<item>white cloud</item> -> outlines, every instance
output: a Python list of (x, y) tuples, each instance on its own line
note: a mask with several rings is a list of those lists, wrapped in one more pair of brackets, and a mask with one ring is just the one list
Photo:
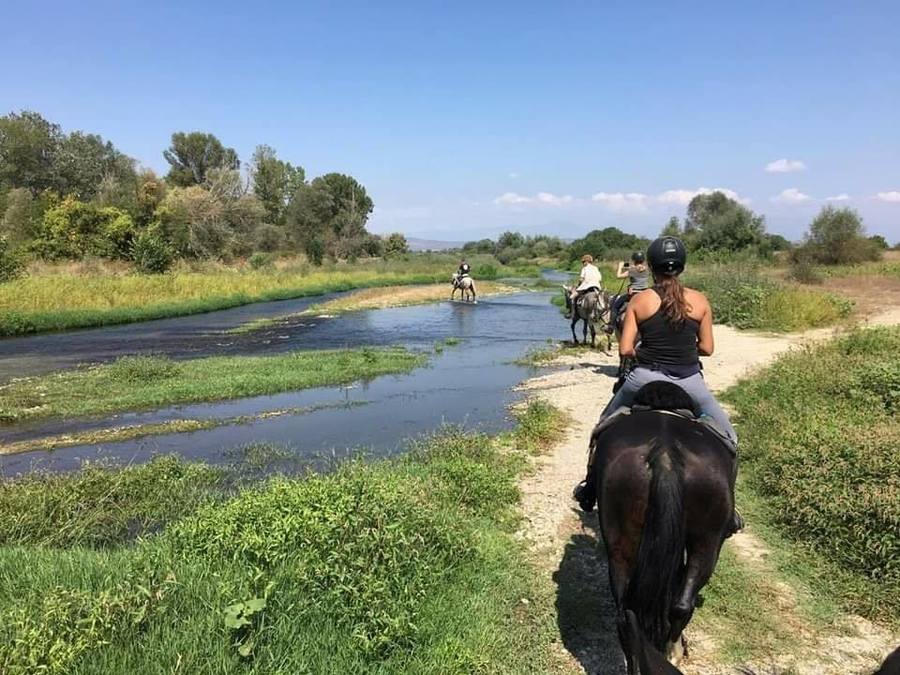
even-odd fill
[(685, 206), (697, 195), (706, 194), (710, 194), (714, 192), (721, 192), (730, 198), (743, 204), (750, 204), (750, 199), (740, 197), (735, 191), (725, 188), (713, 188), (701, 187), (694, 190), (680, 189), (669, 190), (659, 194), (656, 198), (660, 203), (667, 204), (675, 204)]
[(571, 195), (557, 196), (551, 193), (543, 192), (539, 192), (536, 197), (537, 201), (541, 203), (556, 206), (560, 206), (572, 204), (575, 200)]
[(573, 205), (579, 200), (570, 195), (557, 195), (547, 192), (539, 192), (533, 197), (513, 192), (507, 192), (493, 199), (493, 203), (497, 205), (514, 206), (548, 206), (559, 207)]
[(799, 204), (811, 200), (810, 196), (803, 193), (798, 188), (791, 188), (783, 190), (779, 195), (772, 198), (772, 201), (787, 204)]
[(510, 172), (507, 176), (511, 179), (515, 179), (519, 177), (519, 174), (516, 172)]
[(886, 192), (879, 192), (876, 196), (880, 201), (894, 203), (900, 203), (900, 191), (888, 191)]
[(641, 193), (613, 193), (599, 192), (591, 196), (591, 201), (601, 204), (614, 211), (645, 211), (647, 208), (647, 202), (651, 199), (648, 195)]
[(806, 169), (805, 163), (799, 160), (791, 160), (784, 158), (771, 162), (765, 166), (765, 172), (776, 173), (787, 173), (801, 171)]
[(514, 192), (506, 192), (493, 200), (493, 203), (499, 205), (515, 205), (531, 203), (534, 201), (533, 199)]
[(834, 196), (827, 197), (825, 201), (847, 201), (851, 199), (849, 195), (845, 193), (841, 193)]

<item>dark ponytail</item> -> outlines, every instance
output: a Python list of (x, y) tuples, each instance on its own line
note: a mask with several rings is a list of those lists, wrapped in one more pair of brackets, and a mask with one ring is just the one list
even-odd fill
[(661, 305), (660, 309), (671, 326), (677, 329), (682, 327), (691, 309), (685, 298), (684, 291), (684, 286), (678, 277), (674, 275), (654, 275), (657, 290), (661, 299)]

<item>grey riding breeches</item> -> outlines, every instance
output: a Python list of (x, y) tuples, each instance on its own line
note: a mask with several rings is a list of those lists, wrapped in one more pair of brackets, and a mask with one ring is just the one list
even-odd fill
[(600, 415), (601, 420), (623, 406), (627, 407), (631, 406), (638, 391), (646, 384), (656, 381), (666, 381), (677, 385), (683, 389), (692, 399), (696, 403), (702, 414), (711, 417), (719, 428), (724, 431), (736, 446), (737, 442), (737, 435), (727, 415), (709, 390), (701, 373), (684, 378), (673, 377), (662, 372), (641, 367), (636, 367), (627, 376), (624, 383)]

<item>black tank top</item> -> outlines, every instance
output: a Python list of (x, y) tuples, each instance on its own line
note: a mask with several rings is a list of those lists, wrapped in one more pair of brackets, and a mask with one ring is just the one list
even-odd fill
[[(699, 355), (697, 343), (700, 322), (688, 316), (680, 328), (672, 326), (661, 309), (639, 324), (640, 342), (636, 355), (637, 365), (664, 371), (680, 377), (685, 377), (700, 371)], [(653, 290), (659, 295), (658, 291), (654, 286)]]

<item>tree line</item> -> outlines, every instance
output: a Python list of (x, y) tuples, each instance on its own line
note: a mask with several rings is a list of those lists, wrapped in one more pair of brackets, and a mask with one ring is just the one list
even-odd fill
[[(802, 242), (792, 243), (783, 236), (766, 231), (765, 217), (719, 191), (695, 196), (688, 204), (684, 218), (671, 217), (659, 234), (680, 237), (696, 260), (727, 260), (735, 258), (769, 259), (781, 251), (803, 273), (806, 266), (817, 264), (849, 264), (877, 260), (889, 245), (881, 235), (867, 236), (861, 217), (854, 209), (825, 206), (811, 223)], [(624, 232), (615, 226), (593, 230), (581, 238), (567, 244), (557, 237), (542, 235), (526, 237), (516, 232), (504, 232), (496, 242), (490, 239), (468, 242), (462, 248), (463, 253), (492, 253), (505, 264), (512, 261), (537, 258), (554, 258), (562, 262), (572, 263), (586, 253), (605, 260), (628, 259), (632, 252), (646, 249), (650, 239)]]
[(0, 262), (0, 280), (13, 275), (12, 269), (28, 256), (51, 260), (97, 257), (131, 260), (144, 272), (164, 272), (176, 258), (232, 258), (258, 251), (302, 251), (317, 265), (326, 257), (351, 258), (406, 252), (406, 239), (398, 233), (384, 239), (365, 230), (374, 205), (364, 186), (348, 174), (330, 173), (308, 180), (303, 168), (281, 159), (271, 146), (258, 145), (248, 163), (242, 163), (237, 153), (209, 132), (175, 132), (163, 154), (170, 168), (162, 178), (98, 135), (75, 131), (68, 133), (36, 112), (24, 111), (0, 117), (0, 253), (7, 262)]

